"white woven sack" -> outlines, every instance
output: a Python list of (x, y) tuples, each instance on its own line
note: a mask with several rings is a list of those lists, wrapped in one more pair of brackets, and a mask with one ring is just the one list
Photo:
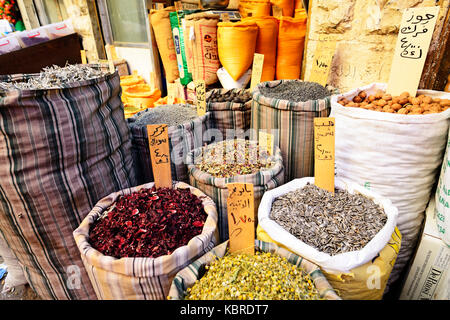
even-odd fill
[(308, 177), (306, 178), (296, 179), (275, 189), (265, 192), (261, 200), (258, 211), (258, 222), (266, 233), (275, 241), (284, 245), (293, 252), (318, 265), (328, 273), (337, 272), (347, 272), (372, 260), (386, 245), (391, 237), (396, 225), (398, 212), (389, 199), (382, 197), (377, 194), (358, 185), (338, 178), (334, 179), (336, 188), (346, 190), (352, 194), (359, 193), (371, 199), (383, 208), (388, 218), (386, 223), (373, 239), (366, 244), (361, 250), (343, 253), (332, 256), (326, 253), (321, 252), (292, 235), (276, 222), (270, 218), (270, 213), (273, 201), (280, 196), (292, 191), (302, 188), (308, 183), (314, 184), (314, 178)]
[[(363, 89), (369, 94), (374, 94), (378, 89), (385, 90), (387, 84), (375, 83), (367, 86), (355, 89), (343, 94), (333, 96), (331, 101), (332, 107), (330, 117), (335, 117), (336, 165), (336, 176), (366, 187), (390, 199), (399, 212), (397, 225), (402, 236), (401, 248), (389, 280), (390, 284), (399, 277), (402, 270), (409, 261), (415, 248), (423, 220), (426, 207), (433, 187), (437, 180), (437, 174), (443, 158), (449, 126), (450, 109), (440, 113), (421, 115), (405, 115), (380, 112), (356, 108), (344, 107), (336, 102), (342, 97), (351, 99)], [(417, 95), (422, 94), (436, 98), (450, 99), (449, 93), (426, 90), (419, 90)]]
[(450, 129), (449, 133), (446, 150), (443, 160), (438, 184), (436, 191), (435, 197), (435, 201), (436, 205), (434, 211), (435, 209), (436, 220), (438, 231), (441, 238), (449, 247), (450, 245), (450, 155), (449, 151), (450, 145)]
[(12, 289), (17, 286), (23, 285), (28, 283), (24, 275), (23, 270), (14, 254), (0, 234), (0, 255), (4, 261), (4, 263), (7, 267), (7, 274), (3, 288), (2, 293), (8, 292)]

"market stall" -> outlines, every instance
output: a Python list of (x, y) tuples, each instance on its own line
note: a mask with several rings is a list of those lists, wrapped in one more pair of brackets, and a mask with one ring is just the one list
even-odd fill
[[(449, 0), (437, 4), (425, 1), (417, 6), (412, 2), (378, 7), (379, 16), (359, 1), (345, 1), (340, 8), (317, 1), (271, 0), (242, 0), (229, 2), (189, 1), (157, 3), (148, 14), (153, 39), (161, 64), (161, 74), (152, 74), (152, 82), (138, 70), (120, 75), (114, 46), (106, 45), (108, 59), (99, 64), (69, 63), (64, 66), (49, 66), (31, 74), (10, 74), (0, 77), (0, 253), (4, 258), (3, 269), (8, 271), (7, 290), (19, 285), (29, 285), (41, 299), (97, 300), (351, 300), (450, 299), (449, 274), (450, 269), (448, 183), (450, 115), (450, 92), (443, 82), (426, 74), (442, 67), (429, 64), (430, 59), (446, 68), (438, 41), (448, 42)], [(349, 33), (365, 33), (356, 53), (348, 52)], [(371, 19), (362, 28), (353, 13), (369, 9)], [(360, 48), (362, 42), (381, 43), (383, 39), (390, 40), (385, 49)], [(18, 57), (21, 51), (9, 51), (7, 57)], [(340, 72), (350, 64), (350, 74)], [(377, 60), (386, 62), (374, 70)]]

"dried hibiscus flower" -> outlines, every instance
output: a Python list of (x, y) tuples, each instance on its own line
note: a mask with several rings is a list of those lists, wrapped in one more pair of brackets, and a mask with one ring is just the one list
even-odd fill
[(201, 233), (207, 217), (201, 198), (191, 193), (190, 189), (174, 189), (164, 188), (156, 190), (154, 187), (150, 189), (142, 189), (137, 192), (120, 196), (112, 207), (94, 223), (90, 230), (89, 241), (92, 246), (105, 255), (118, 258), (125, 257), (149, 257), (153, 258), (170, 254), (176, 249), (188, 243), (192, 238)]

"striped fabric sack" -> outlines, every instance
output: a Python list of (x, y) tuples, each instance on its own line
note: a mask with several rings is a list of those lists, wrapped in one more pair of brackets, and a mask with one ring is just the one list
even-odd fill
[[(205, 266), (210, 265), (215, 259), (224, 257), (226, 255), (228, 246), (228, 241), (226, 241), (217, 246), (199, 259), (195, 261), (190, 265), (179, 272), (174, 279), (170, 288), (168, 299), (173, 300), (185, 300), (187, 289), (193, 286), (196, 280), (200, 279), (204, 273)], [(292, 253), (287, 250), (280, 247), (273, 243), (270, 243), (259, 240), (255, 240), (255, 250), (263, 252), (270, 252), (286, 258), (291, 263), (294, 265), (304, 269), (306, 273), (310, 275), (321, 298), (328, 300), (341, 300), (329, 283), (317, 265)]]
[(240, 175), (228, 178), (219, 178), (212, 175), (197, 168), (194, 160), (202, 155), (202, 147), (192, 151), (188, 154), (187, 161), (190, 185), (194, 186), (202, 191), (207, 195), (212, 198), (217, 206), (218, 212), (218, 227), (221, 242), (228, 240), (229, 236), (228, 229), (227, 201), (228, 195), (227, 183), (253, 183), (254, 188), (255, 223), (257, 220), (257, 216), (259, 203), (264, 193), (269, 190), (276, 188), (284, 183), (284, 172), (283, 161), (280, 149), (275, 147), (274, 158), (275, 164), (270, 169), (257, 172), (257, 173), (245, 175)]
[[(42, 299), (95, 299), (95, 294), (76, 248), (72, 233), (99, 199), (115, 191), (135, 185), (135, 178), (131, 153), (131, 142), (120, 97), (120, 81), (117, 72), (91, 80), (68, 84), (62, 89), (9, 91), (0, 93), (0, 232), (22, 266), (29, 284)], [(29, 78), (33, 75), (0, 76), (0, 81), (9, 81)]]
[[(205, 134), (210, 129), (211, 123), (211, 115), (208, 111), (206, 114), (180, 125), (172, 126), (168, 127), (169, 145), (171, 164), (172, 180), (176, 181), (187, 182), (189, 181), (185, 159), (188, 152), (203, 145), (207, 138)], [(151, 108), (138, 113), (127, 119), (132, 137), (132, 152), (138, 183), (142, 184), (150, 182), (154, 180), (153, 176), (149, 146), (147, 128), (147, 124), (134, 124), (141, 117), (145, 116), (145, 112), (151, 112)]]
[(315, 117), (327, 117), (331, 109), (330, 97), (318, 100), (312, 100), (305, 102), (295, 102), (266, 97), (261, 93), (260, 89), (264, 87), (274, 88), (287, 80), (278, 80), (274, 81), (260, 83), (252, 92), (252, 116), (251, 121), (252, 135), (251, 140), (258, 140), (258, 134), (259, 130), (265, 130), (275, 135), (275, 142), (281, 149), (285, 167), (285, 180), (288, 181), (298, 178), (314, 176), (314, 137), (313, 122)]
[(88, 241), (90, 227), (96, 219), (104, 213), (115, 201), (120, 195), (129, 194), (144, 188), (152, 188), (155, 183), (150, 183), (113, 193), (99, 201), (77, 229), (73, 233), (78, 248), (98, 298), (102, 300), (162, 300), (166, 299), (172, 280), (179, 271), (212, 249), (218, 244), (217, 215), (216, 207), (213, 201), (200, 191), (182, 182), (174, 182), (173, 188), (189, 188), (193, 194), (203, 198), (204, 209), (208, 216), (201, 234), (196, 236), (189, 241), (187, 245), (178, 248), (172, 254), (161, 256), (157, 258), (116, 258), (104, 255), (90, 245)]
[(215, 141), (219, 141), (228, 139), (232, 139), (236, 135), (240, 138), (244, 138), (244, 133), (250, 129), (251, 119), (251, 100), (245, 103), (238, 103), (230, 101), (222, 102), (207, 102), (211, 95), (216, 93), (225, 94), (231, 91), (237, 93), (244, 91), (246, 89), (213, 89), (207, 92), (206, 97), (207, 104), (206, 105), (207, 111), (211, 113), (213, 128), (218, 129), (222, 136), (222, 140), (220, 137), (216, 137)]

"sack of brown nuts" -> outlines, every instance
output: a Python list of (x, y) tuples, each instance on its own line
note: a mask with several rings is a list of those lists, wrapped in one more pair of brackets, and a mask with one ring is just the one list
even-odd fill
[(421, 94), (415, 97), (410, 96), (409, 92), (404, 92), (398, 96), (393, 96), (382, 90), (377, 90), (375, 94), (368, 95), (366, 91), (361, 91), (351, 100), (344, 97), (337, 101), (338, 103), (345, 107), (353, 107), (382, 112), (403, 114), (408, 115), (416, 115), (438, 113), (447, 110), (450, 106), (450, 99), (446, 99), (434, 98)]

